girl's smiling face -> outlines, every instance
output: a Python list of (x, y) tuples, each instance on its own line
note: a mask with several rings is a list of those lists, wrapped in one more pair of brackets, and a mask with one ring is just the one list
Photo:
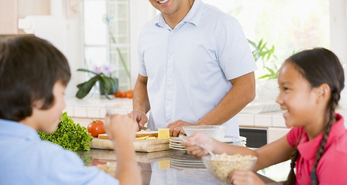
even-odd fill
[(278, 81), (280, 92), (276, 100), (277, 103), (280, 104), (281, 108), (284, 112), (283, 116), (285, 120), (287, 127), (300, 126), (306, 127), (311, 123), (315, 122), (317, 118), (321, 118), (324, 114), (324, 110), (320, 110), (317, 105), (317, 91), (314, 87), (313, 89), (310, 84), (298, 70), (291, 61), (286, 61), (280, 69), (278, 77)]

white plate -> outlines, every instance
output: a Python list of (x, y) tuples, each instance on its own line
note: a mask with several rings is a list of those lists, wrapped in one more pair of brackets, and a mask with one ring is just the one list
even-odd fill
[(181, 148), (184, 149), (185, 147), (184, 146), (180, 146), (170, 145), (169, 143), (169, 147), (177, 148)]
[(179, 150), (184, 150), (185, 151), (187, 149), (183, 148), (175, 147), (169, 146), (170, 149)]
[(198, 166), (194, 165), (182, 165), (171, 163), (170, 164), (170, 168), (173, 167), (173, 168), (186, 169), (203, 169), (207, 168), (203, 165), (199, 166), (201, 165)]
[(171, 142), (177, 143), (181, 143), (181, 139), (178, 137), (172, 137), (168, 140)]
[(178, 144), (170, 143), (169, 142), (169, 146), (177, 147), (181, 147), (184, 148), (184, 146)]
[(196, 161), (182, 160), (174, 160), (171, 158), (170, 157), (170, 162), (172, 163), (186, 165), (192, 165), (196, 164), (197, 165), (204, 165), (203, 162), (204, 161), (199, 160), (201, 161)]

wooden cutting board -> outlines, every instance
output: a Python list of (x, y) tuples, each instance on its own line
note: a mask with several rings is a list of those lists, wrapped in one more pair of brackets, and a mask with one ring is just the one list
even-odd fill
[[(142, 137), (146, 136), (151, 137), (158, 137), (158, 131), (138, 131), (140, 132), (136, 132), (136, 137)], [(108, 138), (107, 134), (99, 134), (98, 137), (100, 139), (108, 139)]]
[[(142, 152), (150, 152), (161, 151), (169, 149), (169, 140), (161, 140), (155, 139), (157, 140), (134, 140), (133, 144), (134, 144), (135, 151)], [(113, 149), (113, 144), (111, 140), (105, 139), (93, 138), (93, 139), (90, 143), (91, 148), (102, 149)]]

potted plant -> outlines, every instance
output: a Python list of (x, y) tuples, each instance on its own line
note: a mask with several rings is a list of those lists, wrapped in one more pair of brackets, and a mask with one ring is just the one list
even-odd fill
[(277, 79), (278, 73), (278, 69), (276, 65), (272, 65), (273, 68), (272, 68), (267, 64), (270, 63), (272, 58), (277, 59), (276, 55), (274, 55), (275, 50), (275, 46), (273, 45), (270, 50), (267, 46), (267, 42), (263, 42), (263, 39), (261, 39), (257, 44), (254, 42), (250, 40), (248, 40), (249, 44), (251, 44), (252, 45), (254, 49), (252, 52), (254, 59), (256, 62), (260, 60), (262, 61), (262, 67), (267, 70), (267, 73), (257, 78), (260, 79)]
[(274, 62), (278, 58), (274, 55), (275, 49), (275, 45), (270, 48), (267, 47), (267, 42), (264, 42), (262, 38), (258, 43), (248, 40), (249, 44), (253, 47), (252, 53), (255, 61), (259, 64), (260, 60), (262, 63), (261, 65), (257, 65), (258, 69), (256, 72), (257, 79), (256, 82), (256, 95), (255, 99), (242, 110), (242, 112), (247, 113), (254, 113), (276, 111), (281, 109), (275, 102), (277, 96), (279, 92), (277, 81), (278, 73), (278, 69)]
[[(118, 89), (118, 79), (110, 76), (105, 75), (107, 74), (111, 74), (111, 65), (109, 66), (103, 66), (102, 68), (94, 67), (94, 70), (82, 69), (78, 69), (77, 71), (85, 72), (89, 73), (93, 75), (89, 80), (83, 83), (78, 84), (77, 86), (78, 90), (76, 94), (76, 97), (80, 99), (84, 98), (97, 83), (99, 84), (99, 90), (101, 95), (105, 95), (107, 99), (111, 99), (108, 95), (117, 93)], [(103, 71), (100, 69), (104, 69)]]

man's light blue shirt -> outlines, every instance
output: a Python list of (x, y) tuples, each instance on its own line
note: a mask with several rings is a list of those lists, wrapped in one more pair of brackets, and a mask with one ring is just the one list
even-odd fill
[(0, 146), (1, 150), (0, 155), (0, 184), (9, 185), (13, 184), (17, 185), (22, 184), (41, 184), (50, 185), (55, 184), (59, 185), (66, 184), (76, 185), (83, 184), (119, 184), (118, 180), (97, 169), (96, 167), (85, 167), (83, 162), (74, 152), (64, 149), (60, 146), (47, 141), (42, 141), (36, 131), (30, 127), (17, 122), (0, 119)]
[[(200, 0), (195, 0), (191, 9), (182, 21), (173, 29), (168, 26), (161, 14), (145, 25), (142, 30), (139, 41), (139, 74), (148, 77), (147, 87), (151, 110), (149, 118), (149, 128), (155, 130), (162, 128), (178, 119), (192, 123), (196, 122), (217, 106), (221, 100), (228, 92), (233, 87), (229, 81), (236, 78), (256, 70), (256, 66), (249, 45), (237, 20), (231, 16), (222, 12), (215, 7), (205, 4)], [(227, 136), (239, 136), (239, 127), (235, 116), (225, 123), (229, 128)]]

